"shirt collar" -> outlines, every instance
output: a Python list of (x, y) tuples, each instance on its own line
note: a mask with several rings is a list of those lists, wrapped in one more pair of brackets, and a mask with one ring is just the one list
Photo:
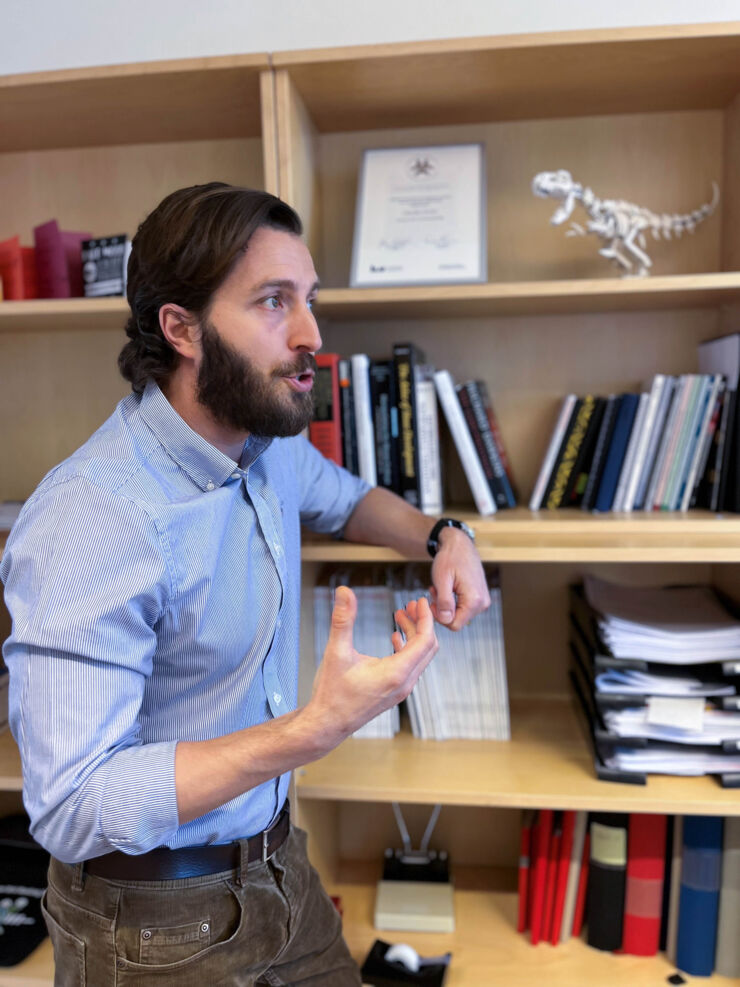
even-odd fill
[(151, 379), (146, 386), (139, 405), (140, 415), (167, 453), (202, 490), (211, 490), (224, 484), (238, 470), (245, 471), (270, 444), (271, 439), (257, 436), (249, 436), (246, 441), (237, 467), (233, 460), (210, 443), (190, 427), (171, 405), (157, 384)]

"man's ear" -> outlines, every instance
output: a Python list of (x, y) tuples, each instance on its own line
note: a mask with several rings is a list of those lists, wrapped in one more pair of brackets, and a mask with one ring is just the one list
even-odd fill
[(199, 341), (200, 333), (198, 322), (188, 310), (174, 303), (167, 303), (159, 309), (159, 324), (165, 338), (180, 357), (187, 359), (195, 359), (200, 353)]

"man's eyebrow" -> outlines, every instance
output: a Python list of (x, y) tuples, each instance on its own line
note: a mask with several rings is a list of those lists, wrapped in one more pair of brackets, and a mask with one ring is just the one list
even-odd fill
[[(297, 293), (298, 291), (298, 286), (296, 282), (290, 279), (271, 279), (261, 283), (254, 288), (255, 293), (271, 289), (285, 289)], [(313, 284), (309, 290), (309, 294), (319, 291), (320, 285), (318, 278)]]

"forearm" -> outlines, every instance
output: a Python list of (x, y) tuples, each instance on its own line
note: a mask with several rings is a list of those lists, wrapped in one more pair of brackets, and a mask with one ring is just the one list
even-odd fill
[(426, 516), (400, 497), (383, 488), (375, 487), (359, 502), (345, 527), (344, 538), (349, 541), (389, 546), (410, 557), (427, 558), (427, 540), (436, 519)]
[(322, 723), (310, 705), (272, 720), (220, 737), (204, 741), (178, 743), (175, 755), (175, 784), (180, 825), (199, 817), (263, 783), (326, 754), (344, 738), (345, 734), (337, 726), (330, 727)]

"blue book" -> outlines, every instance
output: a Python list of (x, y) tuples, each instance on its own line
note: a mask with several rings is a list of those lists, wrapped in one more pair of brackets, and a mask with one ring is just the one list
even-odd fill
[(721, 817), (685, 816), (683, 822), (683, 846), (676, 955), (676, 965), (683, 971), (693, 976), (710, 976), (714, 970), (722, 860), (723, 821)]
[(621, 469), (639, 401), (639, 395), (627, 393), (622, 395), (606, 460), (594, 507), (594, 511), (601, 512), (610, 511), (614, 499)]

